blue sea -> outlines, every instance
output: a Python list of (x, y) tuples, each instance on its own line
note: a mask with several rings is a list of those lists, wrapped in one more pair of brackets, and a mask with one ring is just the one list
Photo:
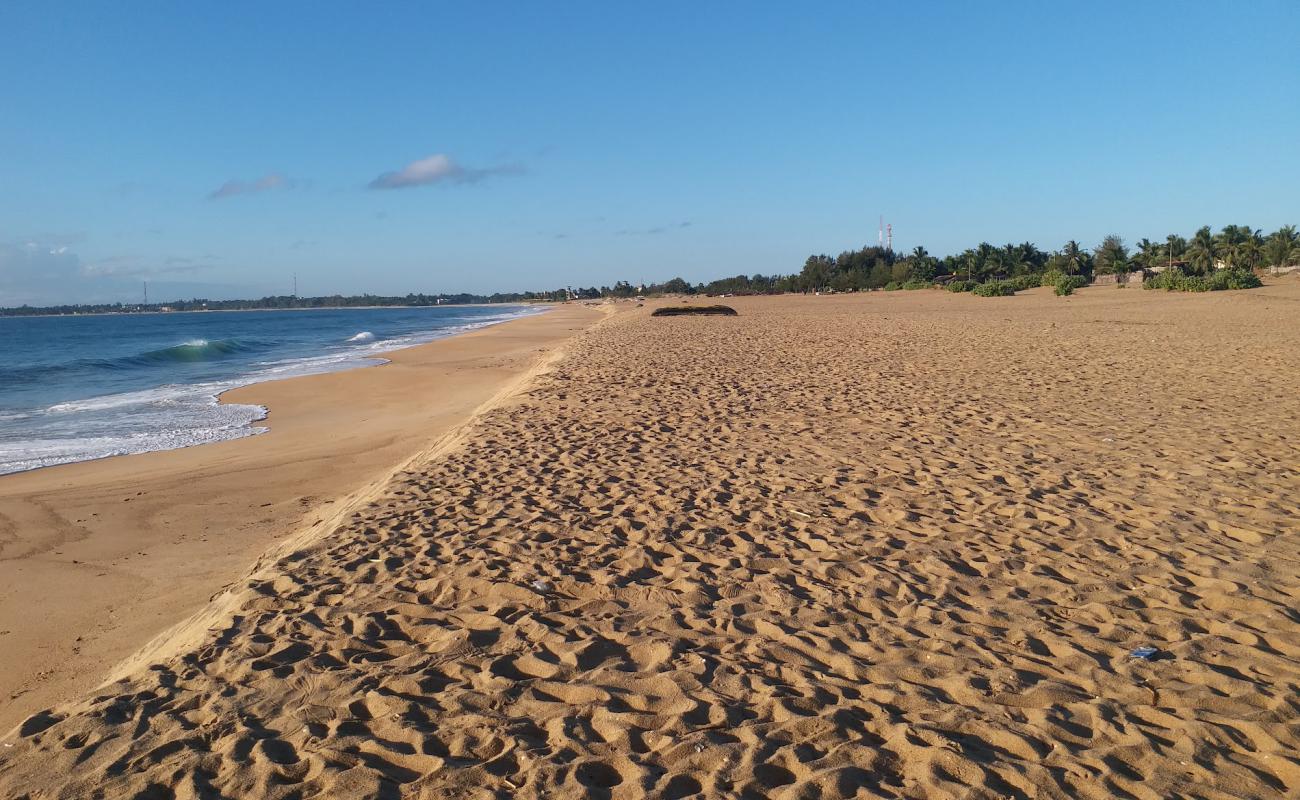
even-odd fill
[(177, 313), (21, 318), (0, 318), (0, 474), (117, 455), (177, 448), (253, 435), (267, 430), (255, 424), (266, 417), (260, 406), (218, 404), (217, 397), (229, 389), (263, 381), (377, 365), (382, 353), (538, 312), (529, 306), (445, 306), (425, 308), (345, 309)]

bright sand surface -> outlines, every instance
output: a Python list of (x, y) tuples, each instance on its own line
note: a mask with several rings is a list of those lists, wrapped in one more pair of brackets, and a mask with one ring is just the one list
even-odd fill
[(328, 513), (340, 498), (388, 476), (395, 467), (421, 451), (553, 351), (574, 331), (602, 315), (592, 309), (572, 306), (386, 355), (391, 365), (252, 385), (225, 394), (225, 401), (267, 405), (270, 434), (194, 448), (87, 462), (0, 477), (0, 731), (7, 730), (35, 711), (95, 687), (113, 664), (129, 656), (161, 631), (198, 610), (222, 587), (246, 575), (250, 565), (277, 540)]
[[(0, 795), (184, 798), (423, 797), (1294, 797), (1300, 788), (1300, 555), (1295, 499), (1300, 496), (1300, 284), (1287, 279), (1254, 291), (1188, 295), (1094, 287), (1062, 299), (1041, 288), (1003, 299), (925, 291), (826, 297), (733, 298), (739, 317), (657, 318), (630, 307), (571, 339), (555, 364), (357, 504), (293, 538), (171, 636), (127, 662), (116, 684), (27, 718), (0, 748)], [(36, 588), (31, 613), (59, 600)], [(1160, 648), (1152, 661), (1128, 657), (1145, 644)]]

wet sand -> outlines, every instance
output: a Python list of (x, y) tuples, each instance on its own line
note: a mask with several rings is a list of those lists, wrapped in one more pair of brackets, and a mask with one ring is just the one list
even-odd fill
[[(622, 312), (573, 338), (553, 367), (327, 522), (295, 536), (187, 624), (130, 661), (117, 681), (94, 695), (32, 715), (2, 741), (0, 795), (301, 798), (492, 797), (1128, 797), (1285, 798), (1300, 790), (1300, 543), (1295, 501), (1300, 495), (1300, 283), (1286, 279), (1257, 290), (1191, 296), (1093, 287), (1061, 299), (1042, 289), (1003, 299), (925, 291), (830, 297), (731, 298), (739, 317), (649, 318), (650, 307)], [(1145, 644), (1159, 648), (1151, 661), (1128, 656)]]
[(241, 578), (264, 551), (301, 525), (325, 514), (340, 498), (378, 480), (467, 417), (473, 409), (555, 350), (575, 331), (601, 316), (593, 309), (567, 305), (542, 314), (386, 355), (390, 365), (253, 385), (227, 393), (223, 401), (267, 405), (269, 433), (237, 441), (74, 464), (0, 477), (0, 730), (7, 730), (35, 711), (94, 688), (114, 665), (171, 625), (194, 613), (224, 586)]

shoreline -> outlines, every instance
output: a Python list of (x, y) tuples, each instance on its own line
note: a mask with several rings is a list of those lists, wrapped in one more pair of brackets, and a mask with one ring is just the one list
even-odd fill
[(248, 384), (220, 393), (219, 402), (264, 406), (266, 433), (187, 447), (62, 464), (0, 476), (0, 699), (0, 729), (7, 729), (35, 710), (94, 689), (115, 665), (200, 608), (227, 585), (240, 579), (260, 556), (353, 494), (464, 422), (483, 402), (605, 314), (585, 306), (560, 306), (548, 313), (530, 314), (378, 355), (386, 364)]
[[(261, 413), (247, 422), (237, 435), (151, 450), (122, 453), (113, 453), (68, 461), (41, 465), (7, 472), (0, 472), (0, 477), (23, 474), (50, 468), (98, 461), (124, 456), (173, 451), (255, 437), (270, 432), (262, 423), (266, 420), (269, 410), (264, 404), (226, 400), (226, 395), (244, 388), (280, 381), (372, 368), (390, 363), (391, 354), (510, 322), (546, 313), (549, 309), (523, 311), (516, 316), (477, 323), (472, 323), (472, 327), (439, 332), (431, 339), (358, 356), (359, 363), (343, 362), (341, 367), (259, 379), (256, 371), (216, 382), (223, 384), (234, 383), (214, 393), (202, 395), (212, 399), (216, 405), (238, 405), (256, 409)], [(249, 309), (247, 310), (304, 311), (327, 309)], [(301, 364), (311, 361), (315, 356), (304, 356), (293, 360)], [(207, 312), (175, 312), (180, 313), (211, 313)], [(57, 317), (74, 315), (47, 315)], [(379, 309), (386, 307), (369, 307)]]

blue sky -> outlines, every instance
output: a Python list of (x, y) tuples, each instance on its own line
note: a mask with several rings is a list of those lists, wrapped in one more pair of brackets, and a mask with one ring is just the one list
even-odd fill
[(141, 280), (150, 280), (152, 299), (195, 294), (225, 297), (287, 292), (296, 271), (301, 293), (503, 290), (797, 271), (806, 256), (874, 243), (878, 214), (893, 223), (896, 247), (945, 254), (979, 242), (1031, 241), (1050, 249), (1073, 237), (1091, 245), (1111, 231), (1133, 239), (1237, 222), (1271, 230), (1300, 218), (1300, 3), (827, 3), (804, 7), (788, 3), (65, 3), (5, 1), (0, 17), (0, 303), (137, 299)]

